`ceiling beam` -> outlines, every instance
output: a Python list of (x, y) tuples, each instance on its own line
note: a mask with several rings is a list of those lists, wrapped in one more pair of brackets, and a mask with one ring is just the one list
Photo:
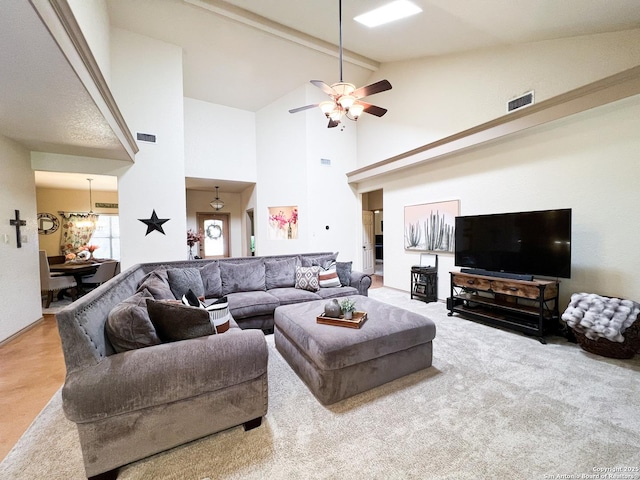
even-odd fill
[[(339, 59), (339, 51), (338, 46), (270, 20), (254, 13), (220, 0), (182, 0), (186, 3), (205, 9), (209, 11), (291, 42)], [(379, 62), (344, 49), (343, 54), (343, 60), (357, 66), (376, 72), (380, 66)]]

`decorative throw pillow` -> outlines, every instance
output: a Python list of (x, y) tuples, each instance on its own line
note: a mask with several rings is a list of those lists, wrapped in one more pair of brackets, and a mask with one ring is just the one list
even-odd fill
[(146, 300), (149, 317), (154, 326), (159, 337), (164, 342), (171, 342), (190, 339), (208, 335), (212, 335), (216, 333), (208, 312), (202, 308), (187, 306), (175, 301), (158, 301), (151, 299)]
[(295, 288), (300, 289), (307, 290), (313, 292), (318, 291), (320, 287), (318, 277), (320, 268), (317, 266), (313, 266), (309, 267), (296, 267), (296, 273)]
[(160, 300), (165, 299), (173, 299), (175, 298), (169, 286), (168, 281), (167, 273), (166, 269), (156, 269), (143, 277), (138, 288), (137, 292), (148, 290), (151, 295), (156, 299)]
[(209, 314), (211, 323), (213, 324), (216, 333), (222, 333), (228, 330), (229, 326), (229, 321), (231, 317), (229, 310), (228, 301), (226, 295), (209, 304), (205, 307)]
[(330, 262), (327, 267), (319, 266), (319, 276), (318, 274), (319, 285), (321, 288), (336, 287), (342, 287), (336, 268), (336, 262)]
[(151, 321), (148, 314), (146, 304), (146, 299), (153, 299), (152, 294), (146, 289), (137, 293), (115, 306), (109, 313), (105, 328), (107, 336), (115, 351), (119, 353), (126, 351), (160, 344), (161, 342)]
[(351, 261), (349, 262), (336, 262), (336, 268), (339, 279), (342, 286), (349, 286), (351, 281), (352, 263)]
[(295, 286), (295, 269), (298, 264), (298, 258), (294, 257), (289, 259), (265, 261), (266, 290), (267, 289), (291, 287)]
[(197, 297), (204, 296), (204, 287), (199, 268), (191, 267), (189, 268), (175, 268), (167, 270), (168, 282), (175, 299), (181, 299), (184, 294), (185, 294), (190, 288)]
[(264, 261), (261, 259), (254, 261), (246, 261), (239, 263), (223, 262), (219, 262), (222, 285), (222, 294), (226, 295), (230, 293), (240, 292), (265, 291), (265, 268)]
[(200, 273), (203, 285), (205, 298), (213, 298), (222, 296), (222, 283), (218, 261), (214, 261), (207, 264), (200, 269)]
[(301, 262), (302, 266), (307, 267), (317, 265), (322, 266), (326, 268), (331, 262), (336, 262), (339, 251), (333, 254), (314, 257), (307, 257), (301, 256)]

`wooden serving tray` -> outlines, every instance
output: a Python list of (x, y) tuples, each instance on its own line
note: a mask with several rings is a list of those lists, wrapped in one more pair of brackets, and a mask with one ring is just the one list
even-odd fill
[(322, 324), (346, 327), (359, 329), (363, 323), (364, 324), (367, 319), (367, 313), (360, 311), (354, 311), (351, 319), (346, 319), (342, 316), (338, 318), (328, 317), (323, 313), (317, 317), (317, 323)]

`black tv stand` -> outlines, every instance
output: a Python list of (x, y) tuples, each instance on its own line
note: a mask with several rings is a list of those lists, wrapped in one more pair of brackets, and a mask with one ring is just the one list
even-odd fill
[(480, 275), (488, 277), (503, 278), (516, 280), (529, 281), (533, 281), (534, 277), (533, 275), (525, 274), (520, 274), (505, 272), (482, 270), (484, 269), (466, 268), (462, 268), (460, 273), (465, 273), (469, 274)]

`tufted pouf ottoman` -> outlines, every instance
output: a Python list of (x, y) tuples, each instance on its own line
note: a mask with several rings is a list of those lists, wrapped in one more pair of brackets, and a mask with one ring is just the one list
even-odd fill
[(315, 301), (278, 307), (274, 313), (275, 325), (274, 335), (276, 348), (321, 403), (328, 405), (430, 366), (432, 362), (432, 341), (435, 336), (435, 324), (424, 316), (362, 296), (354, 296), (357, 310), (367, 312), (368, 320), (358, 329), (316, 323), (317, 316), (323, 313), (327, 300)]

